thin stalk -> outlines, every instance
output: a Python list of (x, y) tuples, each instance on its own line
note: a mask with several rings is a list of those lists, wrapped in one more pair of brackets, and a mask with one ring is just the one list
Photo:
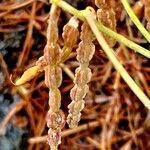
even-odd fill
[(147, 40), (150, 44), (150, 34), (144, 27), (139, 20), (135, 14), (132, 10), (132, 9), (129, 4), (128, 0), (121, 0), (122, 3), (126, 11), (130, 17), (130, 18), (139, 30), (142, 34)]
[(66, 2), (62, 0), (50, 0), (50, 3), (53, 3), (60, 7), (71, 14), (72, 14), (78, 18), (83, 21), (86, 19), (84, 17), (81, 13), (81, 12), (70, 5)]
[(148, 58), (150, 58), (150, 51), (133, 42), (134, 41), (131, 41), (123, 36), (117, 33), (106, 27), (101, 23), (96, 20), (95, 21), (95, 22), (99, 30), (100, 31), (115, 39), (117, 41), (130, 48), (136, 52), (137, 52)]
[[(99, 30), (100, 31), (115, 39), (117, 41), (134, 50), (134, 51), (139, 53), (143, 55), (148, 58), (150, 58), (150, 51), (140, 46), (132, 41), (129, 40), (123, 36), (113, 31), (107, 27), (106, 27), (101, 23), (100, 22), (95, 20), (96, 25)], [(54, 3), (60, 7), (64, 10), (79, 18), (80, 20), (85, 21), (85, 19), (83, 15), (82, 11), (80, 11), (76, 9), (64, 1), (62, 0), (51, 0), (51, 3)]]
[(85, 10), (83, 13), (83, 14), (85, 17), (87, 21), (91, 28), (91, 29), (95, 35), (99, 43), (106, 54), (113, 64), (115, 68), (120, 74), (124, 80), (135, 94), (141, 101), (145, 106), (146, 107), (150, 110), (150, 101), (149, 99), (144, 93), (138, 86), (130, 76), (124, 68), (120, 63), (116, 57), (114, 52), (112, 48), (109, 47), (101, 33), (98, 29), (96, 25), (94, 20), (95, 20), (93, 16), (90, 12), (89, 10)]

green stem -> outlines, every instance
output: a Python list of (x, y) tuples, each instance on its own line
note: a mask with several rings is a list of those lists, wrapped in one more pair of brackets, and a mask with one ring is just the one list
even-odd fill
[(150, 101), (149, 99), (144, 93), (138, 86), (130, 76), (124, 68), (120, 63), (116, 57), (114, 52), (112, 48), (109, 47), (101, 33), (98, 29), (96, 25), (94, 20), (95, 20), (93, 16), (90, 12), (89, 10), (85, 10), (83, 14), (85, 17), (87, 21), (91, 28), (91, 29), (95, 35), (99, 43), (108, 57), (111, 61), (116, 69), (120, 74), (124, 80), (135, 94), (148, 109), (150, 110)]
[(137, 52), (148, 58), (150, 58), (150, 51), (140, 46), (132, 41), (131, 41), (123, 36), (117, 33), (106, 27), (102, 24), (100, 23), (96, 20), (95, 21), (95, 22), (99, 30), (100, 31), (115, 39), (117, 41), (121, 43), (130, 48), (136, 52)]
[(83, 21), (86, 19), (84, 17), (81, 13), (81, 12), (70, 5), (66, 2), (62, 0), (50, 0), (50, 3), (54, 3), (63, 9), (71, 14), (72, 14), (78, 18)]
[(137, 17), (132, 10), (132, 9), (129, 4), (128, 0), (121, 0), (122, 3), (126, 11), (130, 17), (130, 18), (139, 30), (142, 34), (147, 40), (150, 44), (150, 33), (146, 30)]
[[(100, 31), (115, 39), (117, 41), (132, 49), (137, 52), (143, 55), (148, 58), (150, 58), (150, 51), (144, 48), (133, 42), (129, 40), (123, 36), (117, 33), (106, 27), (101, 23), (97, 21), (95, 21), (97, 26), (99, 30)], [(64, 1), (62, 0), (51, 0), (51, 3), (54, 3), (66, 11), (70, 13), (80, 19), (80, 20), (84, 21), (85, 19), (83, 15), (82, 11), (80, 11), (76, 9)]]

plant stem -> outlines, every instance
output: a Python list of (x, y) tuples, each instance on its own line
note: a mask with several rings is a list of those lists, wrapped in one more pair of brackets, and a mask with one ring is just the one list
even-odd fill
[(111, 61), (116, 69), (120, 74), (124, 80), (135, 94), (148, 109), (150, 110), (150, 101), (149, 99), (144, 93), (137, 85), (127, 72), (124, 68), (120, 63), (116, 57), (114, 52), (112, 48), (109, 47), (102, 35), (99, 31), (96, 25), (94, 20), (95, 20), (93, 16), (90, 12), (89, 10), (85, 10), (83, 13), (83, 14), (85, 17), (89, 25), (90, 25), (91, 29), (95, 35), (99, 43), (108, 57)]
[(137, 17), (132, 10), (132, 9), (129, 4), (128, 0), (121, 0), (122, 3), (126, 11), (130, 17), (130, 18), (136, 26), (140, 31), (145, 38), (146, 38), (149, 43), (150, 43), (150, 33), (146, 30)]
[(50, 0), (50, 3), (53, 3), (57, 5), (63, 9), (71, 14), (72, 14), (78, 18), (83, 21), (86, 19), (84, 17), (81, 13), (81, 12), (70, 5), (66, 2), (62, 0)]
[[(68, 12), (74, 15), (83, 21), (86, 19), (84, 18), (85, 16), (94, 33), (97, 38), (98, 41), (104, 50), (108, 57), (112, 62), (116, 69), (117, 70), (128, 85), (141, 101), (150, 111), (150, 103), (149, 99), (143, 92), (136, 84), (132, 78), (131, 78), (127, 72), (120, 63), (117, 59), (114, 53), (113, 49), (109, 48), (109, 47), (103, 37), (99, 31), (99, 30), (107, 34), (107, 35), (112, 37), (118, 41), (131, 48), (149, 58), (150, 58), (150, 54), (149, 51), (132, 42), (124, 37), (120, 35), (109, 29), (103, 25), (99, 22), (95, 20), (94, 19), (90, 14), (86, 15), (84, 14), (88, 14), (83, 11), (79, 11), (74, 8), (62, 0), (53, 0), (50, 2), (54, 3)], [(137, 50), (138, 48), (138, 51)]]
[(95, 22), (99, 30), (100, 31), (115, 39), (117, 41), (121, 43), (130, 48), (136, 52), (137, 52), (148, 58), (150, 58), (150, 51), (133, 42), (134, 41), (131, 41), (123, 36), (117, 33), (106, 27), (96, 20), (95, 21)]
[[(132, 41), (129, 40), (123, 36), (113, 31), (107, 27), (106, 27), (101, 23), (100, 22), (95, 20), (95, 22), (99, 30), (100, 31), (115, 39), (117, 41), (132, 49), (136, 52), (137, 52), (145, 56), (145, 57), (150, 58), (150, 51), (140, 46)], [(78, 18), (83, 21), (85, 21), (85, 19), (83, 15), (82, 11), (80, 11), (76, 9), (64, 1), (62, 0), (51, 0), (51, 3), (54, 3), (66, 11), (70, 13)]]

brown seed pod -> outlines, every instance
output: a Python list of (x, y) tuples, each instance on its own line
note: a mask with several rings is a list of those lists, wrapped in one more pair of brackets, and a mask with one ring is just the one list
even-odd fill
[(67, 118), (67, 123), (68, 123), (70, 128), (76, 128), (78, 126), (78, 122), (79, 122), (81, 117), (81, 113), (79, 112), (76, 114), (71, 114), (70, 112)]
[(44, 56), (47, 63), (52, 66), (52, 65), (56, 65), (59, 61), (60, 62), (61, 57), (62, 53), (61, 55), (62, 52), (59, 45), (55, 43), (56, 44), (52, 43), (50, 45), (46, 45), (44, 51)]
[(78, 67), (75, 72), (76, 76), (75, 75), (74, 83), (81, 87), (82, 87), (88, 83), (89, 82), (90, 82), (92, 74), (91, 71), (92, 70), (88, 68), (82, 69), (80, 68), (82, 67)]
[(76, 85), (71, 89), (70, 94), (70, 96), (72, 100), (77, 101), (82, 100), (85, 96), (87, 93), (89, 89), (88, 85), (82, 86), (84, 87), (79, 87)]
[(57, 66), (59, 65), (61, 58), (62, 52), (59, 45), (57, 44), (58, 36), (58, 29), (57, 25), (59, 17), (59, 11), (55, 5), (52, 5), (51, 9), (50, 16), (48, 23), (47, 36), (47, 43), (44, 50), (44, 58), (47, 64), (48, 65), (44, 68), (45, 72), (45, 83), (46, 85), (49, 89), (49, 106), (50, 108), (48, 112), (47, 119), (47, 126), (49, 127), (47, 139), (50, 146), (52, 150), (54, 149), (56, 150), (61, 142), (61, 130), (63, 127), (65, 120), (64, 122), (64, 117), (63, 112), (62, 114), (60, 110), (61, 102), (61, 96), (60, 92), (58, 88), (61, 84), (62, 80), (62, 71), (60, 67)]
[(82, 29), (80, 39), (82, 40), (79, 44), (79, 46), (77, 50), (77, 59), (79, 62), (80, 66), (76, 69), (75, 73), (75, 77), (74, 82), (75, 84), (73, 88), (71, 89), (70, 94), (72, 101), (68, 106), (69, 110), (69, 114), (67, 118), (67, 123), (68, 123), (70, 128), (73, 128), (77, 126), (79, 121), (80, 121), (81, 112), (84, 107), (84, 100), (83, 100), (89, 89), (88, 85), (86, 84), (90, 81), (91, 77), (91, 71), (89, 67), (88, 69), (89, 62), (92, 58), (94, 54), (95, 50), (95, 47), (93, 43), (92, 42), (94, 38), (93, 39), (93, 35), (87, 23), (85, 22), (84, 22), (81, 29)]
[(49, 102), (50, 110), (54, 112), (58, 112), (61, 105), (61, 96), (60, 91), (56, 88), (52, 89), (49, 91)]
[(51, 127), (48, 131), (47, 140), (48, 144), (51, 146), (51, 150), (56, 149), (57, 148), (60, 143), (61, 145), (61, 130), (60, 129), (58, 130), (53, 130)]
[(47, 125), (48, 127), (54, 129), (52, 130), (56, 130), (61, 127), (62, 129), (64, 126), (65, 122), (65, 118), (64, 114), (60, 109), (57, 113), (55, 112), (51, 111), (53, 110), (49, 110), (47, 116)]
[(90, 60), (91, 60), (95, 51), (95, 47), (94, 44), (87, 41), (88, 42), (84, 41), (81, 41), (79, 44), (79, 46), (77, 50), (77, 60), (81, 63), (86, 63), (88, 65)]
[(78, 27), (79, 21), (75, 18), (77, 17), (72, 17), (66, 25), (64, 26), (63, 31), (62, 38), (63, 36), (64, 43), (62, 55), (61, 60), (61, 62), (63, 62), (67, 59), (68, 59), (69, 56), (71, 52), (77, 41), (79, 34)]
[(69, 112), (74, 114), (78, 114), (78, 111), (80, 111), (84, 108), (84, 104), (85, 104), (84, 100), (79, 100), (81, 101), (72, 101), (72, 103), (68, 105), (69, 111)]
[(76, 43), (79, 35), (78, 28), (78, 23), (79, 23), (77, 19), (74, 17), (72, 17), (69, 21), (64, 27), (63, 30), (63, 34), (62, 35), (64, 40), (64, 44), (66, 47), (73, 48), (73, 47)]
[[(81, 31), (80, 39), (83, 41), (87, 41), (88, 42), (89, 41), (93, 41), (95, 38), (94, 33), (93, 35), (93, 31), (92, 33), (91, 30), (88, 24), (85, 22), (82, 26), (81, 28), (82, 32)], [(91, 43), (92, 42), (90, 42), (90, 43)]]
[[(99, 9), (97, 11), (97, 17), (100, 22), (103, 22), (101, 23), (108, 27), (115, 31), (116, 31), (116, 23), (115, 12), (112, 7), (111, 4), (111, 0), (95, 0), (95, 4)], [(108, 37), (107, 35), (103, 34), (105, 39), (111, 48), (112, 47), (115, 45), (116, 41), (112, 38)]]

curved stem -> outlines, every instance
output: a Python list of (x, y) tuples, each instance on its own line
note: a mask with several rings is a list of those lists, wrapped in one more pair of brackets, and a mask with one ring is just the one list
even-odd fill
[(147, 40), (150, 44), (150, 33), (146, 30), (137, 17), (132, 10), (132, 9), (129, 4), (128, 0), (121, 0), (122, 3), (126, 11), (130, 17), (130, 18), (139, 30), (142, 34)]
[(112, 48), (109, 47), (102, 35), (99, 31), (94, 21), (95, 20), (92, 14), (87, 10), (87, 11), (85, 10), (83, 14), (85, 17), (87, 21), (91, 28), (91, 29), (95, 35), (99, 43), (106, 54), (113, 64), (115, 68), (120, 74), (124, 80), (128, 85), (130, 88), (141, 101), (150, 111), (150, 101), (149, 99), (144, 93), (138, 86), (130, 76), (124, 68), (120, 63), (116, 57), (114, 52)]
[[(145, 57), (150, 58), (150, 51), (140, 46), (132, 41), (129, 40), (123, 36), (117, 33), (106, 27), (101, 23), (100, 22), (95, 20), (95, 22), (99, 30), (100, 31), (115, 39), (117, 41), (132, 49), (136, 52), (137, 52), (145, 56)], [(80, 11), (76, 9), (64, 1), (62, 0), (51, 0), (51, 3), (54, 3), (66, 11), (70, 13), (78, 18), (83, 21), (85, 21), (85, 19), (82, 12), (84, 11)]]

